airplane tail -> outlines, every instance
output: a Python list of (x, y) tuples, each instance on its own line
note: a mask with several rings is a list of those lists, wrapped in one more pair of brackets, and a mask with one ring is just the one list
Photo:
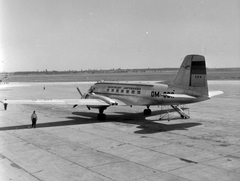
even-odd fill
[(177, 74), (173, 83), (177, 86), (180, 87), (187, 89), (192, 94), (204, 96), (208, 96), (208, 91), (207, 76), (205, 60), (205, 57), (200, 55), (187, 55), (184, 59), (180, 68)]

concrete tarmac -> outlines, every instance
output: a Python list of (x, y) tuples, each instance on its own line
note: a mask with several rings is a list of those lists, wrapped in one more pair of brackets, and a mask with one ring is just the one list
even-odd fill
[[(151, 107), (153, 114), (147, 117), (142, 114), (144, 107), (111, 107), (106, 110), (107, 120), (103, 122), (96, 121), (98, 110), (89, 110), (83, 106), (73, 108), (69, 105), (8, 105), (8, 110), (0, 109), (0, 181), (6, 181), (10, 180), (23, 181), (80, 181), (109, 181), (113, 180), (120, 181), (204, 181), (209, 180), (228, 181), (240, 181), (240, 122), (239, 115), (240, 81), (211, 81), (209, 85), (210, 89), (223, 90), (224, 94), (201, 103), (188, 105), (191, 119), (181, 119), (177, 113), (170, 114), (171, 122), (166, 118), (160, 121), (160, 107)], [(17, 86), (1, 89), (0, 100), (4, 99), (63, 98), (79, 98), (75, 83), (70, 84), (56, 83), (31, 83)], [(31, 122), (30, 117), (34, 109), (38, 115), (37, 128), (30, 128)], [(78, 83), (79, 88), (85, 92), (90, 85)], [(44, 91), (43, 86), (47, 87)]]

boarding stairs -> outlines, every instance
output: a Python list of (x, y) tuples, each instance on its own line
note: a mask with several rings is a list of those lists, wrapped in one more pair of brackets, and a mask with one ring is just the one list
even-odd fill
[(182, 118), (189, 119), (190, 117), (190, 116), (186, 114), (183, 110), (183, 108), (182, 110), (179, 106), (175, 105), (171, 105), (171, 106), (175, 111), (179, 113), (179, 114)]

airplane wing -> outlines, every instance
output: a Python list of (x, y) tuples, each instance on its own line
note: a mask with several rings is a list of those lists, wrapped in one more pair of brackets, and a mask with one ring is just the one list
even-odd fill
[(217, 95), (223, 94), (223, 91), (209, 91), (209, 96), (210, 98), (214, 96), (218, 96)]
[(88, 105), (105, 106), (109, 106), (109, 104), (102, 100), (98, 99), (50, 99), (44, 100), (46, 99), (38, 99), (36, 100), (8, 100), (0, 101), (0, 102), (4, 103), (13, 104), (61, 104), (59, 105), (63, 104), (76, 105), (74, 104), (83, 105)]

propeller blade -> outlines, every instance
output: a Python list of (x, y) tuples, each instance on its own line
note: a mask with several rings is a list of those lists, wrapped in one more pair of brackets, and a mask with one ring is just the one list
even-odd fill
[(77, 88), (77, 89), (80, 95), (83, 96), (83, 95), (78, 87)]

